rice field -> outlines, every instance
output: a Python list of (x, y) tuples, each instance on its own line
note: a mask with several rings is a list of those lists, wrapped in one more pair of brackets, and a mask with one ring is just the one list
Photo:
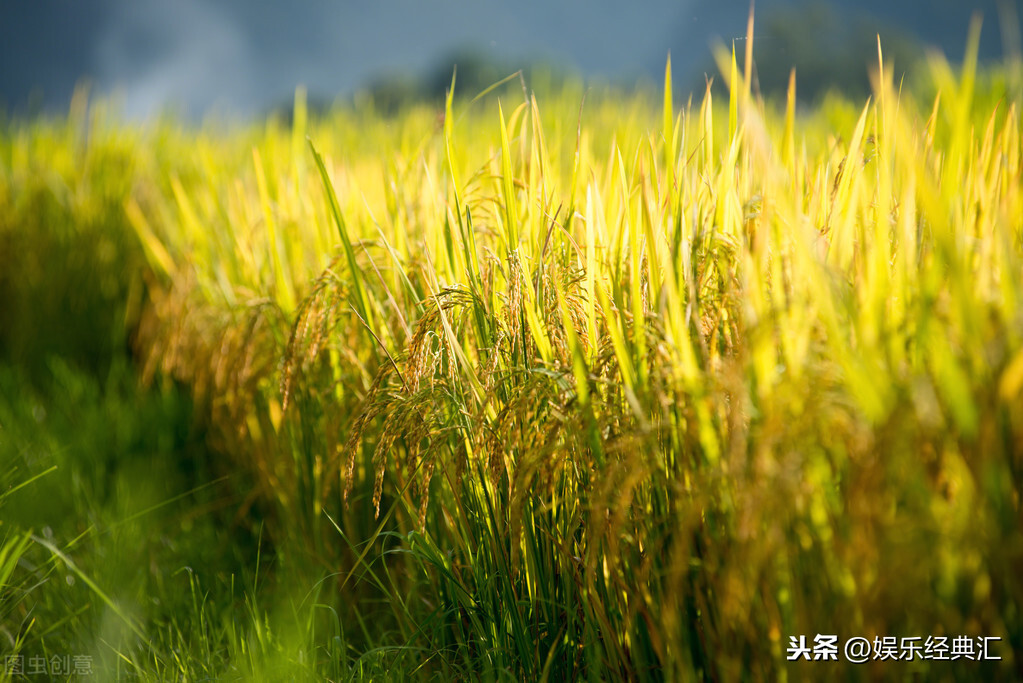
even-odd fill
[[(121, 123), (104, 102), (78, 96), (67, 118), (4, 122), (0, 131), (0, 450), (11, 498), (0, 502), (0, 639), (8, 658), (78, 656), (100, 680), (818, 680), (1013, 680), (1023, 674), (1023, 201), (1020, 64), (977, 68), (975, 25), (965, 63), (953, 68), (937, 56), (914, 82), (897, 81), (878, 46), (872, 98), (860, 103), (832, 95), (811, 107), (797, 106), (795, 73), (784, 101), (761, 98), (752, 77), (751, 54), (719, 53), (720, 76), (701, 93), (673, 93), (670, 58), (661, 90), (625, 93), (571, 83), (545, 91), (514, 75), (482, 93), (461, 93), (455, 71), (446, 100), (383, 115), (364, 103), (313, 116), (300, 88), (290, 115), (247, 126)], [(847, 644), (869, 640), (866, 661), (855, 664)], [(827, 635), (837, 637), (836, 661), (826, 661)], [(7, 669), (0, 680), (32, 678)]]

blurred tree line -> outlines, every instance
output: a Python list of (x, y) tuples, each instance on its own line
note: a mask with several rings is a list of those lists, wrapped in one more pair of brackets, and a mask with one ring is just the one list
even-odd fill
[[(845, 0), (763, 0), (757, 3), (754, 45), (756, 88), (767, 97), (784, 96), (791, 68), (797, 69), (797, 96), (803, 103), (817, 102), (826, 92), (836, 92), (858, 101), (871, 93), (870, 72), (876, 68), (877, 39), (880, 35), (886, 65), (895, 69), (896, 80), (919, 70), (929, 49), (942, 49), (953, 63), (961, 59), (971, 15), (979, 11), (985, 20), (979, 57), (984, 61), (1019, 53), (1019, 13), (1013, 7), (1014, 0), (868, 0), (853, 2)], [(542, 91), (579, 76), (568, 66), (542, 61), (500, 59), (485, 49), (466, 47), (416, 73), (395, 73), (378, 76), (353, 96), (355, 104), (372, 106), (379, 114), (394, 115), (410, 104), (422, 102), (441, 103), (457, 65), (457, 94), (472, 96), (519, 70), (529, 88)], [(697, 0), (693, 10), (705, 32), (696, 46), (680, 24), (677, 34), (686, 38), (671, 42), (677, 92), (702, 94), (707, 76), (714, 78), (716, 88), (724, 86), (708, 45), (718, 39), (727, 44), (734, 39), (737, 53), (742, 56), (749, 0)], [(657, 84), (666, 54), (650, 67), (650, 78), (610, 83), (626, 91)], [(326, 111), (337, 101), (310, 93), (311, 112)], [(274, 110), (285, 120), (290, 116), (291, 100)], [(930, 36), (927, 43), (919, 34)], [(698, 60), (687, 58), (700, 53)]]

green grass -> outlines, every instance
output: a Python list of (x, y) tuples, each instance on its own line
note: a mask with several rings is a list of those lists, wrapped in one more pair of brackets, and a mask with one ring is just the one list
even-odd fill
[(354, 651), (338, 618), (338, 597), (328, 593), (323, 575), (303, 568), (298, 551), (293, 558), (258, 536), (263, 522), (236, 518), (240, 499), (224, 492), (245, 482), (210, 481), (202, 435), (191, 426), (191, 402), (178, 388), (139, 389), (133, 372), (120, 362), (103, 382), (58, 360), (51, 363), (52, 378), (35, 389), (22, 369), (0, 367), (0, 457), (24, 482), (3, 497), (3, 632), (5, 657), (20, 654), (26, 667), (30, 657), (80, 657), (90, 674), (104, 680), (318, 680), (386, 670), (394, 656), (370, 653), (364, 657)]
[[(23, 481), (47, 471), (4, 501), (3, 634), (21, 653), (88, 653), (104, 676), (146, 679), (691, 680), (872, 679), (1012, 680), (1023, 644), (1020, 512), (1023, 373), (1023, 211), (1018, 68), (931, 65), (931, 78), (902, 87), (883, 69), (867, 103), (832, 97), (813, 110), (762, 100), (748, 82), (749, 56), (720, 53), (727, 102), (708, 90), (680, 106), (673, 93), (539, 92), (514, 78), (471, 100), (459, 96), (457, 74), (443, 110), (418, 104), (386, 119), (358, 107), (310, 119), (300, 90), (291, 121), (228, 131), (181, 129), (168, 121), (140, 130), (79, 106), (67, 120), (9, 125), (0, 137), (0, 241), (43, 249), (28, 261), (6, 249), (1, 287), (18, 303), (4, 311), (0, 454)], [(841, 637), (996, 636), (999, 662), (788, 662), (790, 637), (831, 633)]]

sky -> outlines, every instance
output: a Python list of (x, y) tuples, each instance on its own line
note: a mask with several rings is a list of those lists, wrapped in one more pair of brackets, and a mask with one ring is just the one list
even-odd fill
[[(319, 97), (346, 96), (377, 79), (396, 74), (433, 73), (445, 58), (466, 47), (481, 50), (513, 66), (542, 58), (585, 76), (624, 80), (658, 77), (670, 50), (676, 75), (691, 82), (712, 68), (709, 46), (716, 39), (730, 40), (744, 35), (749, 0), (641, 0), (631, 4), (614, 0), (364, 0), (313, 0), (272, 2), (268, 0), (0, 0), (0, 105), (16, 111), (64, 109), (76, 84), (88, 81), (93, 93), (117, 95), (128, 118), (143, 118), (170, 107), (193, 118), (215, 111), (250, 117), (288, 100), (299, 83)], [(859, 0), (855, 3), (837, 0), (822, 4), (843, 12), (871, 13), (909, 35), (952, 52), (962, 49), (970, 11), (981, 8), (987, 15), (982, 51), (991, 56), (1003, 52), (997, 9), (1016, 11), (1021, 0)], [(757, 21), (766, 21), (788, 4), (785, 0), (758, 0)]]

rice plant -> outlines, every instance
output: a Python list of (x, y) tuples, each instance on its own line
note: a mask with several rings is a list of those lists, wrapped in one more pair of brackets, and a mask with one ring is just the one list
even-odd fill
[[(676, 103), (669, 60), (662, 92), (534, 91), (518, 76), (481, 93), (460, 93), (456, 71), (443, 108), (415, 104), (387, 120), (358, 106), (311, 118), (300, 89), (290, 121), (228, 132), (160, 126), (147, 133), (118, 213), (144, 259), (131, 344), (146, 381), (171, 378), (190, 390), (214, 456), (213, 475), (245, 472), (237, 516), (264, 530), (278, 557), (321, 573), (311, 600), (294, 599), (283, 632), (268, 628), (257, 587), (246, 593), (253, 630), (219, 632), (231, 662), (252, 677), (275, 658), (335, 677), (377, 676), (388, 665), (409, 677), (478, 680), (772, 680), (796, 677), (1012, 679), (1023, 642), (1020, 524), (1023, 364), (1020, 84), (1013, 66), (977, 71), (977, 25), (959, 71), (934, 57), (928, 80), (905, 88), (877, 49), (873, 96), (864, 104), (832, 97), (813, 110), (797, 109), (795, 73), (785, 102), (764, 101), (752, 83), (752, 40), (744, 56), (722, 48), (717, 56), (727, 96), (713, 87)], [(1000, 661), (793, 662), (792, 638), (819, 634), (848, 638), (991, 637)], [(5, 143), (5, 184), (19, 174), (18, 144)], [(337, 632), (328, 645), (316, 644), (324, 623)], [(88, 144), (119, 132), (99, 126)]]

